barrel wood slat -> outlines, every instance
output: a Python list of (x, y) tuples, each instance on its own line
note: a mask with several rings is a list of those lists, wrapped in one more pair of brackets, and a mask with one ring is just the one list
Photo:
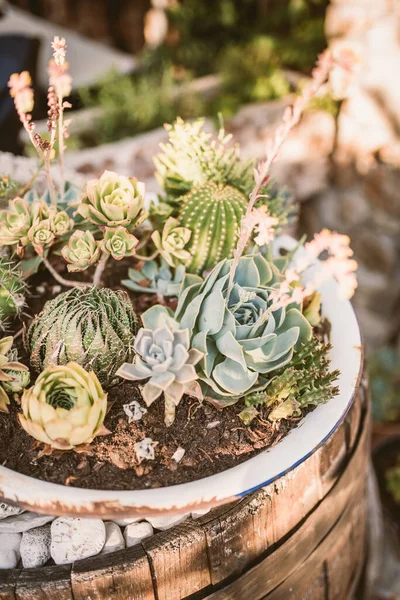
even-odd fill
[[(74, 564), (71, 575), (73, 600), (107, 600), (111, 599), (126, 600), (156, 600), (153, 585), (152, 576), (148, 559), (141, 545), (137, 545), (117, 553), (94, 557)], [(118, 554), (118, 560), (115, 559)]]
[[(368, 449), (369, 418), (364, 383), (344, 421), (315, 453), (295, 469), (272, 484), (242, 499), (214, 510), (195, 521), (189, 521), (145, 540), (139, 546), (77, 562), (71, 567), (47, 567), (39, 569), (0, 571), (0, 600), (132, 600), (180, 600), (184, 599), (235, 600), (256, 600), (290, 598), (341, 600), (341, 589), (325, 586), (344, 565), (332, 555), (333, 540), (343, 541), (346, 556), (356, 562), (355, 555), (361, 560), (365, 521), (362, 511)], [(304, 596), (279, 596), (297, 577), (303, 582)], [(350, 526), (350, 508), (358, 497), (360, 529)], [(344, 540), (351, 540), (352, 551), (348, 554)], [(348, 582), (347, 574), (340, 583)], [(356, 544), (361, 548), (354, 554)], [(299, 595), (301, 586), (296, 583)]]
[(74, 600), (71, 587), (71, 565), (63, 566), (50, 566), (39, 569), (22, 569), (18, 578), (16, 586), (15, 596), (17, 600)]
[[(285, 542), (269, 553), (267, 557), (227, 586), (207, 597), (208, 600), (248, 599), (255, 600), (260, 600), (281, 584), (300, 568), (301, 562), (307, 558), (328, 534), (332, 527), (343, 516), (343, 522), (350, 518), (346, 508), (356, 498), (356, 506), (365, 495), (365, 475), (369, 443), (368, 429), (365, 427), (355, 452), (342, 476), (329, 493), (311, 514)], [(338, 533), (334, 532), (335, 539)], [(309, 573), (307, 568), (304, 573)]]

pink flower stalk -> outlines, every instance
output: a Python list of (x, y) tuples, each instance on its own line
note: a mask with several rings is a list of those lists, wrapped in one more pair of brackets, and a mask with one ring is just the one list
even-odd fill
[(241, 256), (245, 249), (250, 238), (252, 232), (247, 221), (247, 217), (252, 211), (257, 201), (261, 197), (260, 193), (261, 187), (267, 183), (271, 166), (278, 156), (281, 147), (287, 137), (291, 131), (299, 122), (304, 110), (312, 98), (328, 79), (333, 66), (333, 59), (331, 51), (327, 50), (319, 56), (316, 66), (312, 72), (312, 81), (302, 89), (301, 95), (297, 97), (293, 105), (286, 107), (283, 116), (282, 122), (276, 129), (273, 139), (267, 144), (266, 159), (258, 164), (254, 171), (255, 185), (249, 197), (249, 201), (244, 219), (244, 225), (241, 229), (239, 236), (238, 243), (230, 271), (230, 277), (228, 291), (232, 288), (235, 272)]
[[(315, 235), (314, 240), (304, 245), (309, 258), (309, 266), (312, 260), (319, 258), (323, 252), (327, 252), (329, 256), (326, 260), (322, 262), (322, 269), (317, 278), (316, 285), (318, 286), (328, 279), (334, 277), (337, 281), (339, 285), (338, 292), (339, 297), (343, 299), (350, 299), (354, 294), (357, 284), (355, 272), (357, 268), (357, 262), (352, 257), (353, 251), (350, 247), (350, 239), (347, 235), (343, 235), (325, 229)], [(305, 264), (301, 265), (306, 268)]]
[(254, 208), (251, 212), (245, 219), (248, 218), (249, 222), (246, 228), (246, 232), (250, 227), (250, 236), (253, 229), (258, 233), (254, 240), (257, 245), (262, 246), (267, 244), (273, 240), (275, 236), (275, 232), (274, 228), (278, 225), (279, 221), (277, 218), (270, 216), (267, 206), (262, 206), (258, 208)]
[(53, 55), (55, 63), (58, 65), (63, 65), (65, 61), (67, 44), (65, 39), (58, 36), (55, 36), (51, 45), (54, 51)]
[(62, 64), (58, 64), (54, 59), (49, 62), (48, 69), (49, 81), (50, 85), (54, 87), (56, 91), (58, 96), (66, 97), (71, 93), (72, 85), (72, 78), (68, 72), (69, 65), (66, 61)]

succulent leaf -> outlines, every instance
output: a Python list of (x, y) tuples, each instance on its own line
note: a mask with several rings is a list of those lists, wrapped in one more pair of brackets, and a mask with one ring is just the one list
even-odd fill
[(0, 412), (8, 412), (8, 405), (10, 401), (8, 395), (10, 393), (16, 393), (20, 392), (29, 384), (30, 378), (29, 369), (18, 361), (18, 355), (17, 351), (12, 349), (13, 341), (13, 337), (10, 336), (0, 339)]

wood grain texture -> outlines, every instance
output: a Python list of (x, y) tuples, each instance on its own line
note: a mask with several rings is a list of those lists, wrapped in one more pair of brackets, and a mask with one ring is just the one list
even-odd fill
[(150, 562), (153, 575), (157, 600), (172, 600), (184, 598), (202, 590), (207, 590), (211, 585), (210, 572), (208, 562), (206, 536), (201, 526), (195, 522), (187, 521), (180, 525), (143, 541), (142, 543)]
[(6, 570), (0, 570), (0, 600), (15, 600), (15, 593), (16, 583), (18, 579), (20, 573), (19, 569), (8, 569)]
[(22, 569), (18, 578), (15, 592), (17, 600), (74, 600), (72, 595), (71, 584), (71, 565), (55, 566), (44, 567), (40, 569)]
[(137, 546), (111, 554), (99, 556), (75, 563), (72, 567), (48, 567), (37, 569), (0, 571), (0, 600), (265, 600), (293, 599), (312, 600), (349, 600), (362, 567), (365, 544), (365, 486), (369, 445), (369, 416), (366, 387), (362, 384), (355, 400), (343, 422), (316, 452), (293, 470), (266, 487), (228, 505), (219, 507), (195, 521), (189, 520), (169, 530), (157, 533)]
[(71, 576), (73, 600), (98, 600), (102, 599), (113, 600), (155, 600), (152, 577), (149, 562), (143, 548), (139, 545), (114, 553), (98, 556), (74, 563)]

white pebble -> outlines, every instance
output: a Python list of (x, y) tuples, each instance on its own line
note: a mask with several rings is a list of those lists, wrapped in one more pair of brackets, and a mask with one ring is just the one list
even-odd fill
[(63, 288), (59, 285), (54, 285), (52, 288), (52, 293), (53, 295), (57, 295), (61, 293), (62, 289)]
[(123, 409), (125, 413), (128, 418), (128, 423), (135, 421), (140, 421), (143, 415), (147, 413), (147, 409), (141, 406), (138, 401), (135, 400), (130, 403), (123, 405)]
[(0, 520), (0, 533), (22, 533), (31, 529), (42, 526), (54, 520), (54, 516), (48, 516), (30, 512), (25, 512), (18, 515), (14, 515)]
[(147, 519), (155, 529), (162, 530), (166, 530), (185, 521), (189, 517), (189, 513), (181, 515), (168, 516), (148, 517)]
[(124, 531), (124, 536), (126, 547), (130, 547), (135, 545), (139, 543), (144, 539), (153, 535), (153, 528), (151, 524), (145, 521), (136, 523), (132, 523), (127, 526)]
[(198, 509), (192, 512), (191, 515), (192, 519), (196, 519), (210, 512), (211, 509), (209, 508), (205, 509)]
[(22, 536), (20, 533), (5, 533), (0, 535), (0, 569), (11, 569), (16, 568), (20, 558), (20, 547)]
[(125, 542), (120, 527), (114, 522), (105, 522), (106, 536), (106, 540), (103, 548), (99, 554), (106, 554), (120, 550), (125, 548)]
[(42, 285), (38, 285), (40, 286), (36, 286), (36, 290), (38, 294), (43, 295), (45, 292), (46, 291), (44, 286)]
[(209, 422), (206, 426), (207, 429), (212, 429), (216, 427), (220, 424), (220, 421), (216, 420), (216, 421)]
[(24, 512), (24, 510), (16, 506), (11, 505), (1, 501), (0, 506), (0, 520), (8, 517), (18, 515)]
[(131, 518), (115, 519), (112, 521), (121, 527), (124, 527), (132, 523), (135, 523), (139, 521), (143, 520), (143, 517), (138, 517), (134, 518)]
[(182, 459), (185, 453), (185, 449), (179, 446), (173, 455), (172, 458), (176, 463), (179, 463)]
[(51, 532), (50, 525), (46, 525), (41, 527), (35, 528), (23, 533), (20, 550), (22, 562), (24, 568), (36, 568), (45, 565), (47, 561), (51, 558), (50, 550), (51, 540)]
[(104, 546), (106, 538), (106, 529), (103, 521), (99, 519), (90, 519), (59, 517), (51, 524), (51, 556), (57, 565), (66, 564), (82, 559), (99, 554)]
[(144, 438), (142, 441), (135, 443), (134, 448), (135, 453), (140, 463), (143, 459), (151, 460), (155, 460), (155, 451), (154, 449), (158, 442), (154, 441), (150, 438)]

